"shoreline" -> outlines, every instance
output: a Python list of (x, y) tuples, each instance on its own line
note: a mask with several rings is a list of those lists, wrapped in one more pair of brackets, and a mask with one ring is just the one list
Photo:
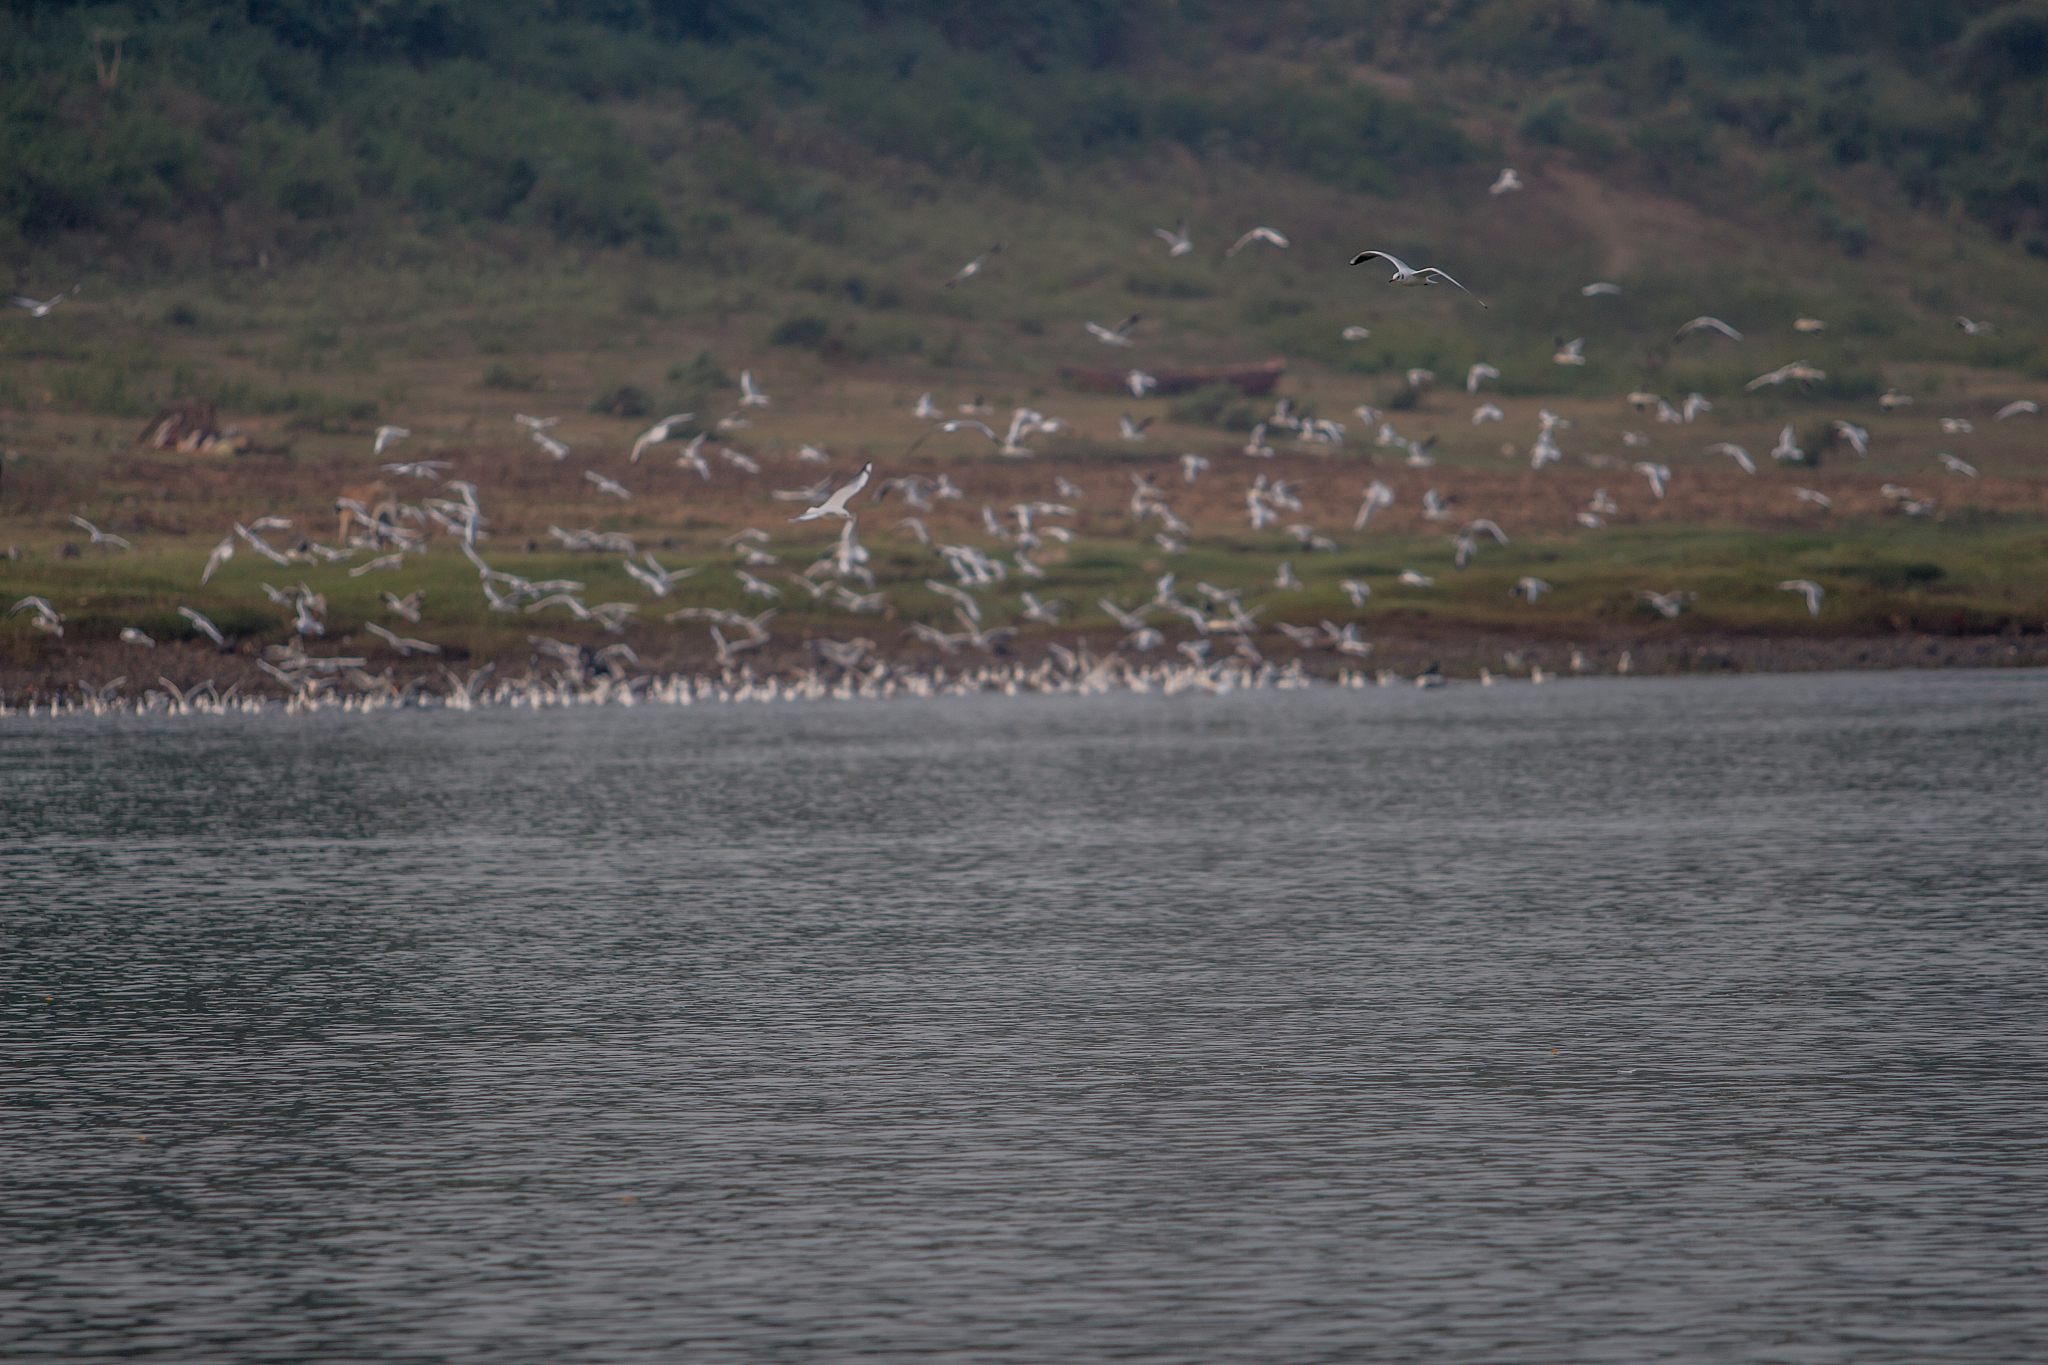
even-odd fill
[(0, 715), (40, 710), (113, 711), (179, 708), (170, 691), (307, 709), (345, 706), (574, 704), (635, 698), (715, 700), (946, 694), (979, 691), (1229, 690), (1406, 684), (1431, 673), (1449, 683), (1523, 683), (1580, 676), (1670, 676), (1969, 668), (2048, 668), (2048, 635), (1788, 637), (1748, 635), (1610, 636), (1579, 645), (1463, 631), (1431, 637), (1381, 637), (1363, 657), (1296, 648), (1277, 634), (1257, 640), (1258, 659), (1217, 647), (1199, 661), (1167, 644), (1141, 654), (1119, 649), (1114, 634), (1020, 640), (1014, 649), (991, 653), (962, 647), (948, 654), (909, 639), (843, 668), (800, 642), (778, 641), (773, 649), (738, 656), (723, 668), (707, 650), (672, 647), (656, 657), (594, 661), (592, 648), (567, 642), (583, 667), (541, 648), (496, 658), (396, 656), (345, 637), (291, 665), (292, 686), (264, 666), (253, 641), (222, 651), (174, 641), (151, 649), (100, 640), (58, 646), (39, 668), (0, 667)]

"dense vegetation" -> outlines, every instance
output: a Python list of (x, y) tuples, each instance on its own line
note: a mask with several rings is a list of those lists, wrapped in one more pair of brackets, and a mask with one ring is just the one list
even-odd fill
[[(1801, 166), (1875, 163), (1922, 206), (1953, 205), (2048, 255), (2048, 3), (1953, 0), (1320, 0), (1245, 8), (1195, 0), (865, 0), (278, 0), (70, 5), (18, 1), (0, 13), (0, 244), (45, 242), (79, 230), (119, 235), (140, 225), (264, 216), (338, 233), (361, 212), (400, 211), (428, 226), (526, 223), (571, 240), (665, 251), (720, 227), (719, 209), (688, 202), (657, 173), (664, 151), (622, 123), (621, 104), (653, 102), (734, 134), (705, 165), (710, 199), (777, 216), (785, 227), (831, 232), (830, 195), (792, 183), (783, 169), (849, 138), (869, 151), (1028, 192), (1048, 169), (1180, 145), (1196, 155), (1295, 171), (1345, 189), (1380, 191), (1475, 154), (1446, 92), (1487, 88), (1519, 108), (1520, 135), (1598, 164), (1622, 160), (1674, 181), (1706, 176), (1738, 147), (1785, 159), (1779, 180), (1797, 190)], [(1410, 99), (1352, 77), (1360, 62), (1424, 77)], [(1809, 192), (1826, 228), (1853, 254), (1868, 228)]]

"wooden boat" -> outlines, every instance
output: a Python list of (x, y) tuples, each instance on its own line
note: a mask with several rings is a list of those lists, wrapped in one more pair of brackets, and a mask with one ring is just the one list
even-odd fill
[(1069, 366), (1061, 369), (1061, 377), (1083, 389), (1102, 392), (1129, 391), (1128, 377), (1132, 368), (1142, 369), (1157, 382), (1152, 393), (1163, 396), (1181, 394), (1217, 385), (1232, 385), (1251, 398), (1269, 396), (1286, 368), (1286, 360), (1276, 359), (1258, 365), (1185, 369), (1158, 369), (1137, 365), (1113, 369)]

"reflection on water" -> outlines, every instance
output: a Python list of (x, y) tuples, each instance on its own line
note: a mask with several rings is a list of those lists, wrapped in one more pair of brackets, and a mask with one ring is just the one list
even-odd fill
[(12, 721), (0, 728), (5, 1086), (0, 1092), (0, 1355), (53, 1359), (812, 1360), (928, 1354), (952, 1360), (2037, 1361), (2047, 1349), (2041, 967), (2048, 678), (1978, 673), (1587, 682), (1546, 687), (522, 713)]

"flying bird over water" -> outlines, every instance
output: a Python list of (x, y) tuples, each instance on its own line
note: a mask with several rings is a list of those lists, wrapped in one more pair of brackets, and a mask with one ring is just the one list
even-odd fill
[(1380, 259), (1393, 268), (1394, 274), (1389, 277), (1389, 282), (1408, 287), (1426, 287), (1441, 281), (1473, 296), (1483, 309), (1488, 306), (1468, 289), (1445, 272), (1435, 266), (1411, 267), (1390, 253), (1369, 249), (1351, 259), (1351, 265), (1356, 266), (1373, 259)]
[(1233, 257), (1250, 244), (1256, 241), (1264, 241), (1284, 250), (1291, 244), (1284, 235), (1268, 227), (1260, 226), (1252, 229), (1239, 238), (1226, 252), (1226, 257)]

